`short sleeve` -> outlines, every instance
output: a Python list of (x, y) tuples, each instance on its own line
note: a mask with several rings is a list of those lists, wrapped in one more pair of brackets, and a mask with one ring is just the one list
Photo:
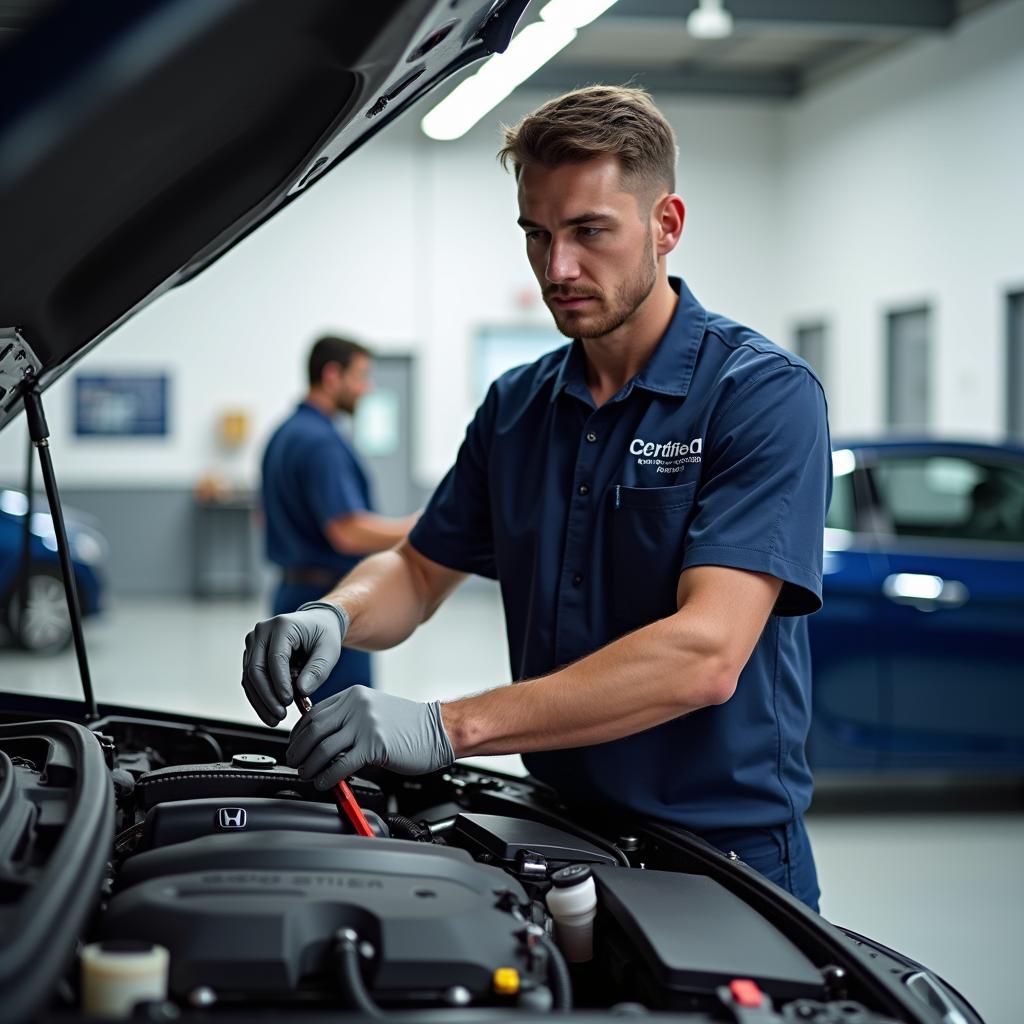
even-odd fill
[(783, 361), (760, 375), (731, 399), (708, 428), (702, 475), (689, 528), (682, 570), (699, 565), (720, 565), (768, 574), (782, 581), (783, 587), (774, 610), (777, 615), (805, 615), (820, 609), (824, 522), (831, 491), (831, 457), (826, 404), (820, 384), (806, 368)]
[(489, 453), (498, 393), (493, 385), (470, 423), (454, 464), (437, 488), (409, 536), (412, 546), (428, 558), (457, 571), (471, 573), (493, 579), (497, 577), (492, 526), (489, 481)]
[(337, 443), (319, 442), (311, 446), (307, 454), (305, 469), (307, 493), (315, 518), (322, 530), (331, 520), (367, 510), (367, 504), (358, 470), (340, 438)]

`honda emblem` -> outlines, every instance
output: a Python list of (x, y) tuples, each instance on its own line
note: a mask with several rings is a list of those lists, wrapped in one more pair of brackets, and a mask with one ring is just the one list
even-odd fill
[(220, 808), (218, 816), (219, 825), (221, 829), (245, 829), (247, 822), (247, 814), (245, 808)]

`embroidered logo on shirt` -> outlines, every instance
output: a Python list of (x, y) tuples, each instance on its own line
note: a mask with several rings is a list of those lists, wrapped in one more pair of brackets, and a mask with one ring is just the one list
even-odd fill
[(702, 462), (703, 437), (698, 437), (686, 442), (679, 441), (657, 442), (646, 441), (641, 438), (634, 438), (629, 447), (630, 454), (637, 457), (637, 466), (654, 466), (657, 473), (678, 472), (684, 465)]

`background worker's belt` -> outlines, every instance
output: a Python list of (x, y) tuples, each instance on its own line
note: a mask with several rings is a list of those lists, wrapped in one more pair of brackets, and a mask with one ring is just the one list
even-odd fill
[(286, 585), (308, 586), (328, 588), (332, 588), (343, 574), (339, 571), (321, 567), (292, 567), (283, 570), (283, 580)]

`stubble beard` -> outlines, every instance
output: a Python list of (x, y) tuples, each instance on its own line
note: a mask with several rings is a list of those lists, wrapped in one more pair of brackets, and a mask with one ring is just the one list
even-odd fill
[(634, 273), (619, 285), (607, 312), (591, 314), (581, 318), (568, 311), (561, 312), (549, 304), (557, 329), (568, 338), (593, 339), (603, 337), (619, 329), (631, 318), (651, 293), (657, 281), (657, 265), (654, 259), (653, 238), (652, 233), (648, 231), (643, 255)]

